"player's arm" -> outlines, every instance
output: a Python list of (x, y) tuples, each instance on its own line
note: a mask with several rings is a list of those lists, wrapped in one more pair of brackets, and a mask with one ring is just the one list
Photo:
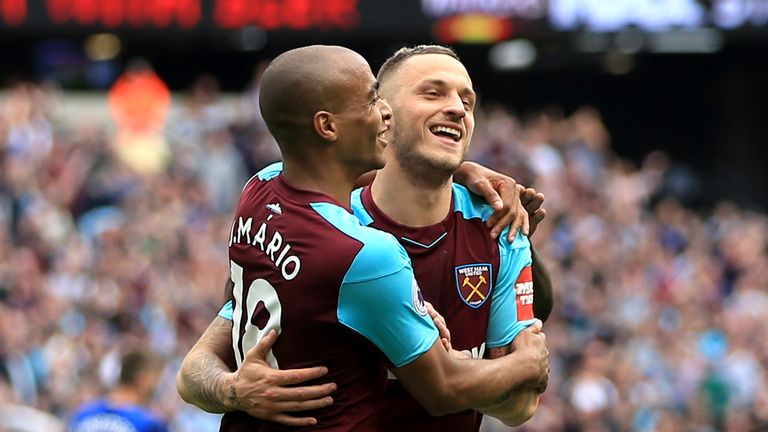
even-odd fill
[[(535, 384), (547, 379), (548, 357), (543, 334), (532, 335), (542, 343), (493, 360), (458, 359), (450, 355), (438, 338), (438, 332), (421, 298), (405, 251), (391, 237), (391, 243), (401, 250), (374, 246), (366, 253), (367, 246), (355, 260), (364, 270), (356, 272), (364, 277), (357, 278), (347, 275), (340, 291), (337, 315), (340, 322), (368, 339), (384, 353), (392, 364), (392, 370), (408, 391), (433, 415), (440, 415), (492, 405), (514, 388), (527, 383)], [(400, 267), (396, 264), (398, 254), (402, 257)]]
[(532, 261), (532, 270), (534, 294), (533, 307), (535, 317), (543, 321), (547, 320), (553, 308), (554, 298), (552, 280), (548, 268), (535, 248), (531, 245)]
[(533, 343), (508, 355), (493, 360), (459, 359), (449, 355), (439, 344), (435, 344), (431, 349), (409, 364), (396, 368), (393, 372), (408, 391), (431, 415), (443, 415), (471, 408), (497, 415), (503, 420), (506, 418), (494, 410), (509, 400), (516, 390), (526, 385), (540, 388), (548, 379), (548, 352), (545, 345), (545, 338), (539, 322), (529, 330)]
[(177, 389), (182, 399), (208, 412), (221, 413), (234, 410), (228, 395), (228, 389), (232, 381), (231, 371), (235, 369), (230, 341), (232, 322), (217, 316), (185, 357), (176, 380)]
[(531, 387), (525, 387), (517, 390), (514, 395), (505, 400), (501, 400), (498, 404), (488, 408), (479, 410), (483, 414), (491, 416), (498, 419), (508, 426), (512, 427), (516, 427), (520, 426), (529, 420), (535, 413), (538, 407), (541, 393)]
[[(231, 405), (228, 388), (232, 385), (226, 381), (231, 378), (231, 372), (237, 368), (231, 343), (231, 336), (232, 322), (217, 315), (185, 357), (176, 378), (177, 391), (183, 400), (208, 412), (217, 413), (229, 412), (235, 409)], [(224, 289), (225, 304), (231, 304), (233, 297), (233, 283), (228, 277)]]
[(185, 401), (209, 412), (220, 413), (238, 410), (244, 411), (255, 417), (292, 426), (307, 426), (316, 424), (316, 419), (309, 417), (293, 417), (290, 412), (310, 410), (330, 405), (333, 401), (329, 395), (337, 388), (333, 383), (311, 386), (293, 387), (308, 380), (319, 378), (327, 373), (327, 369), (323, 367), (293, 370), (275, 370), (266, 363), (265, 357), (278, 335), (273, 331), (248, 351), (240, 367), (236, 369), (231, 342), (232, 320), (218, 315), (185, 358), (176, 380), (178, 392)]
[[(504, 357), (522, 349), (531, 344), (535, 344), (536, 340), (531, 338), (531, 334), (541, 330), (531, 327), (525, 328), (530, 319), (535, 316), (535, 300), (536, 294), (535, 283), (536, 262), (532, 257), (533, 251), (527, 238), (519, 236), (513, 244), (499, 241), (500, 264), (496, 286), (492, 294), (489, 324), (486, 337), (488, 346), (485, 357), (491, 359)], [(547, 382), (542, 382), (535, 385), (524, 385), (518, 387), (492, 405), (479, 410), (484, 414), (492, 416), (511, 426), (518, 426), (529, 419), (535, 412), (538, 406), (539, 395), (546, 388)]]
[[(546, 388), (548, 381), (543, 381), (534, 385), (528, 384), (517, 387), (513, 391), (501, 398), (493, 404), (478, 410), (482, 413), (500, 419), (504, 424), (514, 427), (519, 426), (531, 418), (535, 413), (539, 403), (540, 396)], [(539, 330), (532, 326), (518, 334), (513, 343), (503, 347), (488, 349), (487, 358), (494, 359), (509, 355), (530, 345), (535, 345), (539, 341), (531, 338), (531, 334)]]
[[(505, 330), (505, 327), (514, 329), (514, 323), (511, 327), (505, 321), (510, 319), (510, 307), (516, 307), (513, 312), (516, 317), (519, 312), (526, 312), (518, 309), (517, 301), (513, 306), (508, 296), (504, 296), (508, 283), (504, 280), (515, 274), (518, 282), (524, 282), (527, 276), (516, 271), (509, 272), (509, 268), (501, 268), (502, 274), (497, 289), (494, 294), (502, 298), (494, 298), (492, 305), (498, 308), (491, 313), (491, 323), (489, 327), (489, 337), (495, 339), (502, 335), (511, 333), (514, 338), (510, 344), (489, 348), (486, 352), (486, 358), (492, 359), (504, 357), (539, 342), (531, 337), (532, 327), (526, 328), (515, 335), (515, 330)], [(538, 406), (540, 394), (544, 392), (548, 384), (547, 380), (534, 384), (528, 384), (518, 387), (505, 398), (501, 398), (497, 403), (479, 410), (484, 414), (497, 418), (509, 426), (519, 426), (525, 422), (533, 416)], [(527, 261), (525, 255), (528, 250), (524, 248), (516, 251), (505, 250), (503, 265), (516, 268), (513, 261), (522, 260), (524, 266)], [(538, 317), (536, 310), (536, 298), (541, 290), (536, 286), (537, 270), (536, 261), (537, 253), (531, 246), (530, 251), (534, 294), (533, 313)]]
[[(531, 244), (532, 260), (533, 262), (532, 269), (534, 285), (534, 302), (533, 306), (535, 316), (545, 322), (550, 314), (553, 306), (554, 298), (552, 280), (547, 266), (535, 248)], [(520, 195), (521, 202), (525, 210), (528, 214), (530, 222), (530, 227), (529, 240), (533, 236), (539, 224), (546, 216), (546, 210), (542, 206), (546, 196), (532, 188), (526, 188)]]

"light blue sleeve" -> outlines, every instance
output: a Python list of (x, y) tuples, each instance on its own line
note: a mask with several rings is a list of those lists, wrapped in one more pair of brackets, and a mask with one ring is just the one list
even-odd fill
[[(375, 244), (368, 244), (360, 251), (341, 286), (337, 315), (340, 322), (369, 340), (383, 352), (395, 367), (401, 367), (415, 360), (432, 347), (438, 336), (438, 331), (427, 311), (407, 255), (403, 248), (392, 237), (391, 241)], [(380, 275), (374, 278), (365, 277), (371, 267), (376, 269), (374, 273)]]
[(339, 322), (368, 339), (385, 354), (395, 367), (401, 367), (415, 360), (432, 347), (438, 336), (438, 331), (427, 311), (425, 303), (415, 279), (410, 259), (404, 249), (393, 236), (378, 230), (362, 226), (359, 220), (340, 207), (329, 203), (311, 203), (313, 209), (343, 233), (361, 242), (363, 246), (355, 257), (342, 282), (339, 293), (337, 316)]
[(270, 180), (275, 177), (279, 175), (282, 171), (283, 167), (283, 162), (276, 162), (267, 166), (258, 172), (256, 175), (260, 180)]
[(282, 171), (283, 167), (283, 162), (275, 162), (265, 167), (261, 170), (255, 174), (243, 185), (243, 191), (254, 179), (258, 179), (264, 181), (268, 181), (279, 175)]
[(233, 320), (233, 302), (234, 301), (230, 300), (226, 302), (218, 313), (218, 316), (231, 321)]
[(536, 319), (518, 321), (517, 312), (517, 306), (516, 283), (520, 274), (524, 268), (532, 264), (532, 258), (529, 240), (520, 231), (512, 244), (506, 242), (508, 227), (499, 236), (500, 266), (496, 285), (492, 294), (490, 317), (486, 338), (487, 348), (495, 348), (504, 346), (512, 342), (521, 331), (532, 324)]
[[(341, 287), (337, 314), (340, 322), (373, 342), (390, 360), (398, 368), (418, 358), (432, 346), (437, 338), (438, 332), (427, 312), (405, 252), (378, 254), (383, 248), (364, 247), (355, 260)], [(233, 301), (229, 299), (219, 311), (218, 316), (233, 321)], [(374, 274), (375, 278), (366, 277), (366, 274)]]

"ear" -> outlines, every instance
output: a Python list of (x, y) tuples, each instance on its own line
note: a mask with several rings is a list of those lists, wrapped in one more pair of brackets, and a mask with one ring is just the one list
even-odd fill
[(338, 138), (338, 127), (335, 121), (333, 114), (326, 111), (317, 111), (313, 117), (313, 126), (315, 131), (322, 138), (330, 142), (335, 142)]

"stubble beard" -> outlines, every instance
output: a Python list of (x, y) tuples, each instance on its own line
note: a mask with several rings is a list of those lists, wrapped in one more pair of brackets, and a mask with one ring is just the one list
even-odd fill
[(435, 187), (440, 186), (450, 181), (452, 176), (464, 160), (466, 153), (466, 148), (462, 153), (460, 159), (451, 161), (446, 158), (432, 158), (420, 152), (413, 143), (418, 141), (419, 137), (415, 136), (408, 136), (396, 127), (390, 144), (396, 160), (407, 177), (416, 184)]

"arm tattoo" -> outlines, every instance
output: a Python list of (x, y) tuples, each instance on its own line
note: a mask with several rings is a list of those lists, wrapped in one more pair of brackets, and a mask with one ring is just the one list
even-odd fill
[(218, 382), (224, 372), (225, 372), (223, 363), (216, 357), (206, 353), (202, 353), (194, 359), (189, 368), (192, 372), (184, 376), (184, 380), (189, 391), (194, 399), (194, 404), (208, 412), (221, 413), (229, 411), (221, 399)]
[(187, 358), (181, 375), (189, 398), (185, 397), (191, 403), (206, 411), (216, 413), (224, 413), (232, 410), (227, 406), (226, 401), (238, 401), (234, 387), (230, 391), (229, 398), (227, 395), (223, 378), (225, 374), (230, 373), (230, 369), (226, 362), (215, 353), (224, 347), (215, 348), (216, 335), (220, 335), (222, 331), (229, 331), (232, 324), (222, 319), (216, 319), (209, 328)]
[[(241, 405), (239, 400), (238, 399), (236, 388), (236, 384), (233, 383), (230, 388), (229, 400), (232, 405), (240, 407)], [(234, 382), (238, 382), (240, 377), (240, 376), (239, 372), (234, 378)]]

